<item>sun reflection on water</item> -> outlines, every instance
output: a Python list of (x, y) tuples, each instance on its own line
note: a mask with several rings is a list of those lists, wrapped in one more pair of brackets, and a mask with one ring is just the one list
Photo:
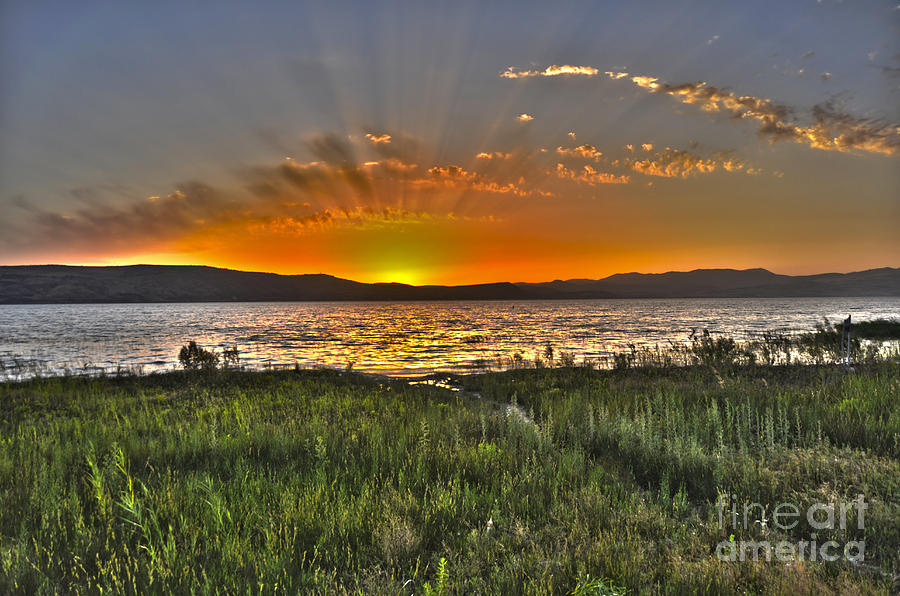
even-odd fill
[(817, 298), (813, 299), (760, 299), (638, 300), (356, 303), (247, 303), (0, 306), (0, 363), (27, 362), (42, 370), (83, 369), (92, 370), (140, 367), (145, 372), (175, 368), (179, 347), (191, 340), (210, 348), (239, 347), (242, 365), (257, 368), (269, 366), (334, 367), (399, 376), (471, 371), (518, 353), (526, 360), (532, 360), (551, 344), (557, 353), (570, 352), (577, 359), (605, 360), (611, 354), (629, 349), (629, 344), (651, 347), (686, 341), (692, 328), (728, 333), (740, 339), (767, 329), (808, 331), (825, 316), (835, 322), (849, 314), (857, 321), (900, 314), (900, 298)]

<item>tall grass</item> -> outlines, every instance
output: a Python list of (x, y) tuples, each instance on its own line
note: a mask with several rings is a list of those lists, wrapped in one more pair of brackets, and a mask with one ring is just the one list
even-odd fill
[[(900, 573), (900, 371), (895, 363), (876, 364), (851, 374), (836, 367), (695, 367), (604, 371), (575, 366), (560, 354), (562, 366), (460, 377), (463, 393), (333, 371), (175, 373), (124, 378), (43, 378), (0, 386), (0, 593), (418, 593), (786, 593), (891, 592), (893, 575)], [(836, 501), (866, 494), (866, 563), (722, 563), (715, 558), (715, 544), (729, 536), (715, 521), (715, 501), (722, 492), (763, 503)], [(857, 536), (851, 528), (840, 539)]]

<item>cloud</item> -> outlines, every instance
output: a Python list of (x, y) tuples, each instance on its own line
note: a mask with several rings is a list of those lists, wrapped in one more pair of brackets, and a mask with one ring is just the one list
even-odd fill
[(816, 52), (811, 50), (811, 51), (804, 52), (800, 57), (802, 59), (809, 59), (815, 56)]
[(571, 170), (561, 163), (557, 163), (554, 173), (558, 178), (571, 180), (586, 183), (592, 186), (600, 184), (625, 184), (629, 182), (629, 177), (626, 175), (617, 175), (605, 172), (599, 172), (589, 165), (585, 165), (581, 170)]
[[(636, 145), (640, 152), (613, 162), (594, 144), (572, 141), (570, 145), (546, 149), (520, 147), (511, 152), (496, 151), (470, 152), (466, 167), (422, 157), (436, 153), (420, 148), (417, 141), (397, 131), (367, 132), (363, 129), (351, 137), (344, 133), (320, 135), (306, 142), (307, 160), (285, 159), (239, 170), (239, 184), (218, 185), (194, 180), (148, 197), (129, 196), (127, 189), (78, 189), (63, 208), (46, 209), (20, 198), (0, 233), (0, 253), (21, 255), (62, 254), (111, 257), (147, 253), (200, 253), (231, 244), (239, 251), (246, 234), (266, 231), (284, 235), (284, 246), (293, 246), (291, 235), (310, 234), (333, 228), (359, 228), (457, 216), (461, 218), (494, 217), (531, 199), (557, 196), (576, 201), (594, 195), (596, 185), (627, 184), (640, 175), (680, 178), (715, 169), (729, 170), (726, 158), (669, 154), (651, 155), (652, 143)], [(611, 154), (622, 154), (621, 145), (608, 148)], [(823, 112), (821, 117), (834, 119), (834, 115)]]
[[(129, 198), (125, 190), (95, 189), (76, 189), (76, 200), (61, 208), (46, 208), (21, 196), (14, 200), (0, 236), (0, 253), (22, 255), (61, 254), (104, 257), (163, 252), (191, 252), (222, 244), (224, 238), (240, 238), (243, 231), (269, 230), (297, 234), (334, 227), (356, 227), (432, 217), (441, 218), (452, 214), (461, 218), (494, 216), (499, 203), (477, 200), (478, 195), (501, 197), (541, 197), (554, 196), (539, 168), (529, 166), (528, 157), (512, 160), (509, 153), (493, 152), (490, 158), (500, 160), (492, 173), (473, 172), (451, 164), (422, 165), (398, 157), (356, 158), (346, 135), (326, 135), (312, 139), (307, 146), (314, 159), (302, 163), (289, 158), (271, 164), (246, 167), (237, 172), (241, 184), (221, 187), (194, 180), (177, 185), (171, 192)], [(477, 199), (460, 206), (461, 196)]]
[(500, 73), (499, 77), (511, 79), (541, 77), (568, 76), (594, 76), (600, 73), (597, 68), (586, 66), (557, 65), (551, 65), (542, 71), (534, 70), (520, 70), (515, 67), (509, 67), (504, 71)]
[(372, 151), (385, 158), (391, 158), (400, 159), (409, 162), (417, 161), (423, 152), (418, 140), (402, 133), (393, 131), (389, 132), (383, 132), (377, 135), (371, 133), (378, 141), (373, 140), (372, 138), (366, 137), (367, 142), (363, 148), (367, 151)]
[(25, 225), (20, 226), (16, 237), (5, 238), (7, 244), (14, 246), (20, 242), (34, 244), (42, 250), (63, 247), (83, 252), (98, 253), (113, 251), (127, 251), (136, 247), (155, 249), (183, 236), (212, 221), (220, 221), (239, 216), (242, 210), (240, 203), (211, 187), (199, 182), (187, 182), (166, 195), (155, 196), (118, 206), (99, 204), (67, 213), (46, 210), (22, 199), (17, 206), (25, 212)]
[(391, 142), (392, 136), (388, 134), (382, 134), (366, 133), (365, 137), (375, 144), (386, 144)]
[(860, 118), (841, 112), (830, 102), (814, 105), (809, 112), (813, 120), (808, 125), (795, 121), (793, 109), (770, 99), (746, 95), (738, 95), (725, 89), (710, 85), (703, 81), (673, 85), (661, 82), (657, 77), (638, 75), (630, 78), (634, 84), (651, 92), (666, 94), (685, 104), (695, 105), (706, 112), (725, 113), (736, 120), (751, 120), (759, 123), (758, 134), (773, 141), (791, 141), (822, 150), (849, 151), (853, 150), (890, 155), (900, 154), (900, 127), (875, 118)]
[(400, 172), (408, 172), (418, 168), (417, 164), (408, 163), (396, 158), (387, 158), (382, 160), (370, 161), (365, 162), (361, 165), (365, 167), (380, 167), (387, 171)]
[(719, 39), (721, 37), (717, 34), (715, 35), (713, 35), (707, 42), (706, 41), (707, 45), (711, 45)]
[(304, 216), (282, 215), (264, 218), (253, 219), (243, 222), (244, 229), (250, 233), (257, 233), (291, 235), (299, 235), (313, 230), (317, 231), (342, 227), (352, 227), (356, 229), (370, 229), (398, 223), (411, 224), (447, 219), (464, 219), (451, 214), (439, 215), (424, 211), (414, 211), (391, 207), (378, 208), (363, 206), (347, 209), (326, 209)]
[(435, 178), (457, 180), (472, 180), (477, 176), (474, 172), (469, 172), (458, 166), (452, 165), (447, 166), (436, 166), (429, 169), (428, 173)]
[(725, 154), (719, 154), (711, 158), (703, 158), (690, 152), (676, 149), (666, 148), (664, 151), (648, 159), (629, 161), (630, 167), (635, 171), (646, 175), (670, 178), (687, 178), (699, 174), (711, 173), (719, 169), (729, 172), (744, 170), (744, 164), (737, 160), (729, 157)]
[(824, 72), (820, 75), (820, 79), (823, 83), (824, 82), (828, 80), (833, 76), (830, 72)]
[(469, 186), (470, 190), (495, 194), (510, 194), (521, 197), (532, 196), (550, 197), (555, 195), (551, 192), (539, 189), (527, 190), (513, 182), (502, 183), (494, 181), (479, 181)]
[(525, 122), (533, 120), (534, 118), (533, 116), (526, 113), (523, 113), (517, 116), (517, 120), (522, 121), (520, 122)]
[(653, 90), (657, 89), (659, 86), (658, 79), (654, 77), (644, 76), (639, 75), (631, 77), (632, 82), (640, 87), (641, 87)]
[(584, 144), (574, 148), (566, 148), (561, 146), (557, 147), (556, 151), (558, 154), (570, 157), (579, 157), (594, 160), (599, 160), (603, 153), (599, 151), (592, 145), (588, 144)]
[(576, 138), (576, 133), (574, 132), (568, 132), (567, 135), (573, 140), (577, 139)]
[(481, 174), (469, 171), (455, 165), (447, 166), (436, 166), (427, 170), (432, 179), (417, 180), (413, 183), (426, 185), (430, 182), (435, 182), (443, 186), (464, 191), (470, 191), (494, 194), (508, 194), (521, 197), (532, 196), (553, 196), (553, 193), (539, 189), (525, 189), (526, 180), (521, 177), (516, 181), (500, 181), (488, 178)]
[[(675, 85), (662, 82), (659, 78), (646, 75), (632, 75), (623, 71), (606, 71), (605, 75), (614, 80), (628, 78), (637, 86), (654, 93), (666, 94), (685, 104), (695, 105), (707, 112), (727, 114), (735, 120), (749, 120), (758, 122), (758, 134), (772, 141), (790, 141), (821, 150), (856, 151), (894, 155), (900, 153), (900, 126), (875, 118), (861, 118), (839, 111), (831, 102), (819, 103), (806, 112), (812, 117), (809, 123), (798, 122), (794, 116), (795, 110), (771, 99), (749, 95), (738, 95), (728, 90), (700, 81)], [(572, 74), (591, 76), (598, 74), (598, 69), (587, 66), (554, 66), (541, 71), (533, 70), (522, 71), (510, 66), (501, 76), (507, 78), (515, 78)], [(824, 81), (831, 77), (828, 72), (819, 77)], [(871, 55), (871, 60), (876, 56), (876, 52)]]

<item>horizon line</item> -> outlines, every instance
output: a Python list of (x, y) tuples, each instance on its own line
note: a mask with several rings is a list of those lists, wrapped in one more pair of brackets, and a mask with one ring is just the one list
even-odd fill
[(385, 284), (413, 287), (451, 287), (484, 286), (503, 284), (520, 285), (537, 285), (557, 282), (584, 281), (599, 281), (622, 275), (665, 275), (670, 274), (720, 271), (743, 272), (759, 271), (792, 278), (828, 275), (844, 275), (874, 271), (882, 269), (897, 270), (900, 266), (894, 267), (888, 265), (848, 271), (828, 271), (816, 273), (796, 274), (778, 273), (764, 267), (753, 267), (742, 269), (730, 267), (701, 267), (685, 270), (676, 269), (654, 272), (631, 271), (614, 273), (603, 277), (583, 277), (557, 278), (550, 280), (532, 282), (507, 280), (487, 282), (454, 284), (412, 284), (394, 281), (384, 281), (364, 282), (323, 272), (313, 273), (280, 273), (269, 271), (249, 270), (202, 264), (173, 264), (139, 263), (116, 265), (100, 264), (33, 263), (31, 264), (0, 264), (0, 268), (7, 267), (61, 267), (84, 268), (110, 268), (155, 267), (186, 268), (204, 268), (243, 273), (271, 275), (284, 277), (321, 276), (368, 285)]

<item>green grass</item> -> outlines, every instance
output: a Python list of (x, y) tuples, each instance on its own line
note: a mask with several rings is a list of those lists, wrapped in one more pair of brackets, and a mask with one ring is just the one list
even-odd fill
[(874, 340), (900, 340), (900, 320), (892, 319), (877, 319), (875, 320), (859, 322), (852, 325), (852, 332), (861, 337)]
[[(330, 371), (176, 373), (135, 377), (89, 379), (66, 377), (0, 384), (0, 593), (351, 593), (382, 594), (891, 593), (900, 570), (900, 368), (895, 362), (859, 366), (853, 374), (832, 366), (746, 366), (600, 371), (579, 367), (531, 369), (462, 377), (463, 393)], [(869, 504), (863, 530), (818, 531), (819, 541), (866, 539), (865, 563), (719, 562), (715, 545), (730, 538), (804, 539), (811, 533), (806, 521), (791, 531), (719, 528), (715, 503), (722, 492), (764, 504), (850, 501), (862, 492)]]

